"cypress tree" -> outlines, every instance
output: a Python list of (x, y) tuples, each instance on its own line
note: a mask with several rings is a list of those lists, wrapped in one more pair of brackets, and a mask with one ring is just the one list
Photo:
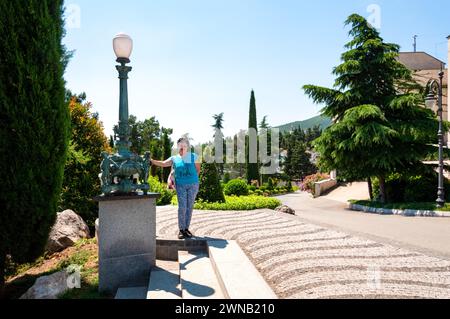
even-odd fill
[(64, 34), (63, 23), (63, 0), (31, 0), (25, 1), (9, 0), (0, 2), (0, 157), (2, 161), (0, 191), (0, 294), (4, 287), (5, 258), (8, 254), (16, 263), (30, 262), (42, 255), (51, 228), (56, 218), (57, 204), (60, 195), (70, 131), (70, 121), (68, 107), (66, 102), (63, 76), (68, 57), (61, 42)]
[[(165, 160), (171, 157), (173, 142), (170, 137), (173, 133), (173, 129), (168, 129), (163, 127), (162, 130), (162, 135), (161, 139), (162, 149), (163, 156), (161, 157)], [(162, 180), (165, 184), (166, 183), (170, 174), (171, 170), (170, 166), (169, 168), (164, 168), (162, 172)]]
[(223, 203), (225, 200), (223, 191), (215, 163), (202, 163), (201, 170), (199, 178), (200, 183), (200, 187), (199, 192), (197, 198), (204, 201), (211, 202), (209, 203), (219, 202)]
[[(251, 156), (250, 155), (250, 142), (247, 136), (246, 151), (246, 177), (249, 184), (253, 180), (260, 180), (259, 170), (259, 166), (258, 161), (255, 163), (250, 163)], [(257, 117), (256, 108), (256, 101), (254, 92), (252, 89), (250, 102), (249, 119), (249, 130), (252, 129), (256, 130), (256, 134), (258, 131)]]

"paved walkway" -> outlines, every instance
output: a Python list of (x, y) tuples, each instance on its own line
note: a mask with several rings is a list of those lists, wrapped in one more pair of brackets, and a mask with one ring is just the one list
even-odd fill
[(349, 199), (358, 200), (366, 200), (370, 198), (368, 188), (368, 184), (365, 182), (356, 182), (354, 183), (349, 183), (339, 187), (335, 189), (321, 198), (337, 201), (344, 203), (347, 203)]
[[(236, 240), (280, 298), (450, 298), (450, 261), (428, 256), (406, 249), (357, 236), (311, 223), (294, 216), (287, 215), (269, 210), (258, 210), (247, 212), (221, 212), (195, 211), (191, 229), (197, 236)], [(174, 238), (177, 233), (177, 213), (175, 207), (159, 207), (157, 211), (157, 237)]]

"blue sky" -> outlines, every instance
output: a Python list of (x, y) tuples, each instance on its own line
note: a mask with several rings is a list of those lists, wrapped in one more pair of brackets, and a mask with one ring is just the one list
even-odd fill
[(129, 85), (129, 111), (141, 120), (155, 115), (162, 126), (174, 128), (173, 140), (188, 132), (197, 143), (212, 139), (212, 114), (225, 112), (224, 135), (231, 135), (248, 126), (248, 112), (251, 88), (255, 90), (259, 122), (265, 114), (272, 126), (309, 118), (319, 113), (321, 106), (314, 105), (300, 88), (306, 84), (332, 86), (333, 80), (330, 70), (339, 63), (344, 44), (348, 41), (345, 19), (352, 13), (358, 13), (370, 19), (377, 16), (367, 10), (373, 3), (380, 8), (380, 19), (373, 20), (380, 25), (380, 31), (385, 40), (401, 45), (403, 51), (412, 51), (412, 36), (418, 35), (418, 50), (428, 52), (447, 63), (447, 37), (450, 33), (450, 3), (446, 0), (395, 0), (371, 1), (359, 0), (318, 0), (312, 1), (278, 0), (131, 0), (127, 1), (107, 0), (67, 0), (67, 32), (64, 42), (68, 49), (76, 51), (66, 71), (67, 86), (75, 93), (85, 92), (104, 124), (106, 134), (111, 134), (113, 126), (118, 120), (119, 85), (111, 39), (119, 32), (126, 32), (134, 39)]

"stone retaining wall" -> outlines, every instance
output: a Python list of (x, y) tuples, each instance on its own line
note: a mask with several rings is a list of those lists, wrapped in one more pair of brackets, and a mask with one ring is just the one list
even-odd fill
[(337, 186), (337, 180), (335, 179), (329, 179), (325, 180), (318, 182), (315, 183), (315, 190), (314, 197), (316, 198), (321, 196), (326, 192)]

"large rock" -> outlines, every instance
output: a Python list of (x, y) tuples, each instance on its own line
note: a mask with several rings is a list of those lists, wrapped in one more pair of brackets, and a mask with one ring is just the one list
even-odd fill
[(50, 233), (46, 248), (46, 252), (53, 253), (61, 251), (71, 246), (76, 242), (82, 239), (90, 238), (90, 233), (89, 228), (82, 218), (75, 213), (71, 210), (65, 210), (67, 211), (57, 213), (57, 220)]
[(65, 292), (69, 289), (68, 280), (69, 276), (67, 272), (64, 270), (48, 276), (43, 276), (38, 278), (35, 283), (25, 294), (20, 297), (20, 299), (57, 299), (59, 295), (63, 294)]
[(297, 214), (294, 212), (296, 211), (291, 208), (285, 205), (284, 205), (277, 207), (275, 210), (279, 212), (288, 214), (293, 215)]

